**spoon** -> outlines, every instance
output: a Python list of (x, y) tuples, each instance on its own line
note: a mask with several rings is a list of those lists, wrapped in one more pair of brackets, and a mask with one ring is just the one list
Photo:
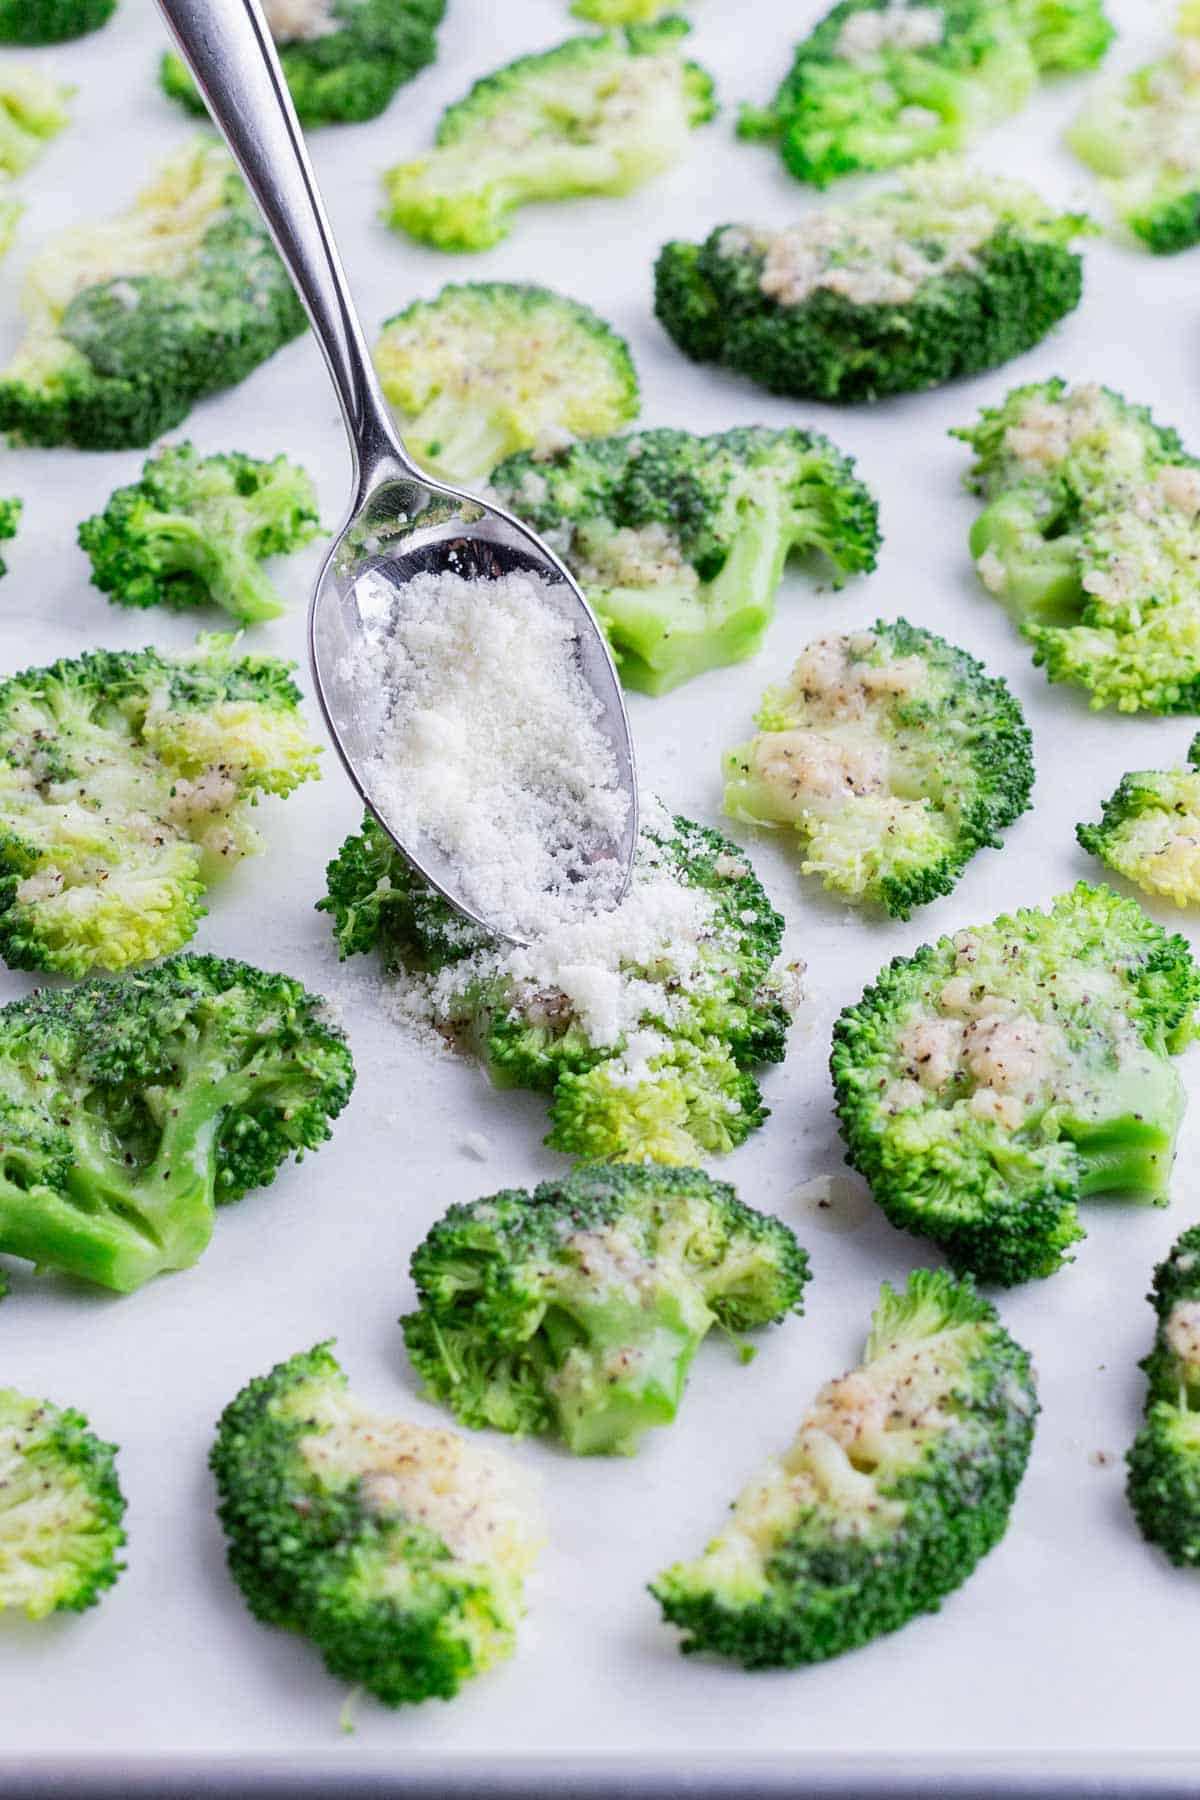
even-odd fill
[(450, 570), (479, 583), (480, 604), (487, 604), (486, 582), (522, 571), (544, 584), (545, 600), (561, 608), (572, 626), (578, 671), (599, 702), (598, 727), (611, 746), (619, 784), (628, 799), (621, 839), (610, 847), (620, 875), (609, 890), (618, 901), (628, 888), (637, 838), (637, 790), (632, 742), (622, 694), (606, 640), (584, 596), (563, 563), (534, 532), (500, 508), (422, 473), (406, 453), (378, 381), (277, 54), (258, 0), (157, 0), (161, 11), (261, 212), (307, 312), (337, 392), (353, 456), (353, 501), (315, 585), (309, 613), (309, 649), (318, 700), (338, 755), (365, 805), (423, 878), (462, 914), (497, 938), (516, 941), (463, 899), (454, 862), (429, 839), (406, 843), (389, 824), (385, 799), (371, 790), (370, 763), (387, 721), (387, 693), (363, 691), (348, 675), (353, 652), (365, 637), (375, 638), (402, 603), (404, 585), (416, 575)]

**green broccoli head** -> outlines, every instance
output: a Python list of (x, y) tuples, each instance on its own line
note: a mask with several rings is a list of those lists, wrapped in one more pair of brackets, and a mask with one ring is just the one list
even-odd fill
[[(299, 6), (291, 0), (268, 0), (264, 8), (299, 120), (308, 127), (368, 121), (384, 111), (399, 88), (434, 60), (437, 45), (436, 34), (445, 12), (445, 0), (306, 0)], [(204, 113), (204, 104), (182, 59), (172, 52), (164, 55), (159, 76), (165, 93), (193, 113)]]
[(1200, 20), (1181, 35), (1167, 56), (1091, 93), (1067, 134), (1067, 142), (1081, 160), (1099, 174), (1115, 212), (1132, 237), (1156, 254), (1173, 254), (1200, 243), (1200, 146), (1194, 124), (1200, 97), (1200, 27)]
[(1141, 771), (1125, 775), (1103, 806), (1100, 821), (1077, 825), (1077, 836), (1081, 846), (1151, 895), (1163, 895), (1180, 907), (1200, 903), (1200, 737), (1198, 733), (1188, 750), (1187, 766), (1163, 771)]
[(732, 1188), (696, 1170), (617, 1165), (585, 1166), (530, 1193), (514, 1189), (449, 1209), (416, 1250), (411, 1267), (420, 1306), (401, 1321), (408, 1351), (429, 1392), (467, 1425), (517, 1433), (556, 1432), (576, 1454), (635, 1452), (648, 1428), (673, 1423), (698, 1346), (713, 1325), (739, 1333), (801, 1312), (809, 1261), (787, 1226), (740, 1203)]
[(92, 32), (105, 24), (116, 9), (117, 0), (0, 0), (0, 43), (36, 46), (61, 42)]
[(201, 458), (190, 443), (162, 446), (145, 464), (139, 481), (114, 491), (104, 511), (79, 525), (79, 543), (92, 561), (93, 584), (118, 604), (134, 607), (163, 606), (182, 609), (214, 604), (246, 624), (273, 618), (286, 611), (286, 603), (260, 565), (266, 558), (302, 548), (320, 531), (316, 486), (306, 471), (281, 455), (267, 462), (234, 451)]
[(770, 391), (832, 402), (850, 402), (929, 387), (999, 365), (1034, 346), (1080, 301), (1083, 263), (1070, 243), (1090, 227), (1082, 215), (1056, 213), (1031, 189), (945, 156), (910, 174), (905, 186), (813, 212), (782, 231), (737, 224), (717, 228), (703, 243), (668, 242), (655, 265), (655, 309), (659, 320), (684, 354), (697, 361), (723, 363)]
[(818, 551), (830, 561), (836, 578), (874, 568), (880, 539), (877, 503), (854, 473), (854, 462), (816, 432), (750, 426), (704, 437), (668, 428), (588, 441), (547, 454), (521, 454), (500, 465), (490, 478), (494, 495), (555, 546), (583, 587), (611, 643), (624, 685), (658, 695), (709, 669), (743, 659), (758, 649), (772, 615), (775, 592), (791, 552)]
[(387, 171), (385, 219), (392, 227), (443, 250), (471, 251), (489, 248), (508, 235), (517, 208), (531, 202), (628, 193), (679, 162), (686, 155), (690, 130), (712, 118), (716, 110), (711, 77), (679, 53), (689, 28), (681, 18), (667, 18), (655, 24), (572, 38), (546, 52), (522, 57), (475, 83), (468, 95), (441, 115), (433, 151)]
[(944, 0), (944, 4), (894, 4), (894, 0), (840, 0), (797, 47), (793, 64), (768, 108), (744, 110), (739, 127), (741, 136), (777, 140), (786, 167), (797, 179), (821, 187), (844, 175), (891, 168), (920, 158), (963, 149), (987, 126), (1025, 106), (1042, 72), (1090, 69), (1101, 60), (1114, 34), (1098, 0)]
[(115, 1468), (116, 1447), (95, 1437), (82, 1413), (0, 1389), (0, 1613), (19, 1609), (34, 1621), (57, 1611), (83, 1611), (96, 1604), (124, 1569), (117, 1555), (126, 1538), (122, 1523), (125, 1507)]
[(1100, 1192), (1165, 1205), (1185, 1094), (1171, 1059), (1195, 1036), (1200, 974), (1183, 937), (1168, 935), (1132, 901), (1082, 883), (1046, 910), (1026, 909), (895, 959), (835, 1025), (832, 1064), (837, 1111), (849, 1162), (863, 1174), (891, 1223), (939, 1243), (955, 1266), (1004, 1285), (1053, 1274), (1082, 1234), (1077, 1200)]
[(807, 646), (784, 685), (768, 689), (756, 718), (759, 734), (724, 755), (724, 809), (731, 818), (768, 826), (794, 827), (805, 853), (801, 869), (852, 901), (869, 900), (898, 918), (952, 891), (970, 859), (982, 846), (1000, 847), (1000, 834), (1028, 807), (1033, 781), (1032, 741), (1018, 702), (1002, 679), (990, 676), (970, 654), (903, 619), (847, 635), (824, 637)]
[(181, 955), (117, 982), (94, 977), (70, 988), (45, 988), (0, 1009), (0, 1252), (121, 1292), (130, 1292), (163, 1271), (189, 1267), (202, 1254), (213, 1232), (214, 1209), (272, 1181), (283, 1161), (324, 1143), (353, 1086), (353, 1065), (343, 1036), (324, 1016), (323, 1003), (288, 977), (212, 956)]
[(164, 954), (190, 940), (202, 915), (204, 887), (264, 843), (249, 817), (261, 794), (285, 796), (317, 773), (318, 747), (309, 740), (287, 663), (241, 652), (233, 637), (208, 636), (192, 652), (172, 657), (156, 651), (92, 652), (0, 680), (0, 788), (4, 817), (0, 838), (0, 954), (10, 967), (80, 975), (93, 968), (117, 969)]
[[(0, 499), (0, 540), (13, 539), (17, 532), (23, 508), (23, 502), (17, 498)], [(0, 556), (0, 577), (7, 571), (4, 559)]]
[(335, 1677), (365, 1687), (390, 1706), (453, 1696), (468, 1679), (511, 1654), (522, 1606), (522, 1584), (539, 1550), (543, 1531), (525, 1479), (513, 1464), (450, 1433), (374, 1414), (354, 1399), (329, 1345), (323, 1343), (250, 1382), (222, 1413), (211, 1455), (231, 1573), (255, 1618), (308, 1636)]
[(917, 1270), (900, 1293), (884, 1284), (861, 1366), (822, 1388), (788, 1452), (765, 1467), (734, 1503), (731, 1522), (695, 1561), (676, 1565), (651, 1585), (667, 1620), (683, 1629), (685, 1652), (711, 1651), (754, 1669), (812, 1664), (857, 1648), (939, 1606), (1003, 1536), (1030, 1450), (1038, 1407), (1028, 1354), (1013, 1341), (967, 1277), (957, 1280), (944, 1271)]
[(754, 1066), (783, 1059), (795, 973), (777, 966), (783, 924), (741, 852), (718, 834), (670, 815), (644, 797), (641, 835), (630, 890), (614, 911), (551, 931), (528, 950), (500, 946), (466, 924), (411, 869), (380, 828), (368, 819), (328, 868), (328, 891), (317, 907), (331, 914), (341, 956), (378, 949), (398, 979), (405, 1011), (481, 1059), (497, 1084), (547, 1093), (551, 1106), (550, 1147), (589, 1161), (653, 1162), (692, 1165), (739, 1144), (767, 1117)]
[(970, 545), (983, 586), (1009, 606), (1050, 681), (1068, 681), (1091, 691), (1093, 706), (1164, 713), (1200, 710), (1200, 588), (1196, 518), (1200, 510), (1200, 461), (1187, 454), (1176, 431), (1157, 425), (1146, 409), (1095, 383), (1071, 387), (1057, 379), (1013, 389), (999, 407), (984, 409), (976, 425), (954, 432), (976, 452), (966, 483), (986, 503), (971, 532)]
[[(46, 143), (64, 129), (69, 121), (68, 102), (75, 89), (56, 82), (32, 65), (19, 64), (0, 68), (0, 172), (14, 176), (26, 169), (42, 151)], [(2, 18), (3, 0), (0, 0), (0, 41), (3, 41)]]
[(541, 454), (562, 444), (565, 438), (611, 432), (636, 417), (639, 407), (639, 383), (627, 342), (590, 308), (537, 285), (493, 282), (447, 285), (433, 301), (418, 300), (387, 321), (373, 353), (381, 381), (414, 457), (434, 473), (464, 482), (485, 474), (502, 458), (530, 448)]
[(251, 198), (217, 140), (204, 135), (171, 154), (125, 214), (105, 223), (76, 227), (60, 235), (35, 257), (26, 276), (27, 334), (0, 380), (0, 427), (26, 443), (110, 450), (146, 445), (181, 422), (201, 397), (237, 383), (306, 327), (304, 311)]
[(1151, 1299), (1158, 1323), (1153, 1348), (1141, 1365), (1148, 1377), (1144, 1423), (1127, 1456), (1127, 1495), (1143, 1535), (1179, 1566), (1200, 1565), (1200, 1226), (1183, 1231), (1166, 1260), (1156, 1268)]

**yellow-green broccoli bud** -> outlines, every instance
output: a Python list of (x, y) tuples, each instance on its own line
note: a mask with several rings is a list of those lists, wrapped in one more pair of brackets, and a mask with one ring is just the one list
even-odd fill
[(542, 456), (570, 439), (615, 431), (638, 415), (639, 381), (627, 342), (590, 308), (537, 285), (484, 282), (447, 285), (433, 301), (418, 300), (387, 321), (373, 353), (382, 384), (412, 454), (427, 469), (448, 479), (467, 481), (488, 473), (501, 459), (526, 449)]
[(1178, 1566), (1200, 1566), (1200, 1226), (1183, 1231), (1167, 1259), (1156, 1268), (1150, 1300), (1158, 1316), (1154, 1346), (1141, 1365), (1147, 1376), (1144, 1423), (1127, 1456), (1127, 1496), (1143, 1535)]
[(15, 176), (27, 168), (42, 151), (46, 143), (64, 129), (69, 121), (68, 102), (75, 89), (56, 82), (35, 67), (19, 64), (0, 67), (0, 172)]
[(794, 827), (803, 846), (802, 870), (853, 901), (868, 899), (899, 918), (951, 891), (977, 849), (1000, 846), (1000, 833), (1028, 807), (1033, 778), (1031, 738), (1018, 703), (1002, 679), (990, 676), (973, 657), (920, 628), (899, 620), (852, 634), (820, 638), (806, 648), (784, 685), (768, 688), (756, 718), (760, 733), (724, 755), (724, 809), (730, 817), (757, 825)]
[(82, 1413), (27, 1397), (11, 1389), (0, 1389), (0, 1611), (19, 1610), (35, 1621), (57, 1611), (83, 1611), (97, 1603), (124, 1568), (117, 1555), (126, 1538), (121, 1522), (126, 1508), (115, 1470), (116, 1447), (95, 1437)]
[(685, 1652), (716, 1652), (752, 1669), (803, 1665), (841, 1655), (936, 1609), (1003, 1537), (1029, 1454), (1038, 1407), (1028, 1353), (1015, 1343), (968, 1278), (956, 1279), (944, 1271), (917, 1270), (901, 1292), (884, 1283), (861, 1365), (821, 1389), (789, 1449), (762, 1469), (734, 1502), (731, 1521), (696, 1560), (674, 1566), (651, 1585), (667, 1619), (683, 1631)]
[(262, 794), (285, 796), (317, 773), (318, 748), (308, 737), (287, 663), (240, 653), (233, 638), (209, 636), (193, 652), (170, 656), (155, 650), (94, 652), (0, 680), (0, 791), (4, 820), (0, 841), (0, 954), (10, 967), (83, 974), (94, 967), (113, 970), (156, 957), (187, 943), (197, 928), (205, 887), (264, 844), (249, 815)]
[(654, 23), (669, 14), (678, 14), (684, 9), (670, 0), (573, 0), (570, 10), (574, 16), (605, 27)]
[(510, 1189), (469, 1204), (452, 1206), (418, 1247), (410, 1264), (420, 1306), (401, 1321), (410, 1356), (432, 1397), (443, 1401), (464, 1424), (514, 1433), (557, 1432), (575, 1453), (634, 1453), (647, 1429), (673, 1423), (698, 1347), (713, 1325), (738, 1334), (801, 1312), (808, 1260), (787, 1225), (740, 1203), (733, 1189), (694, 1169), (658, 1169), (617, 1164), (585, 1166), (561, 1181), (543, 1183), (532, 1193)]
[(953, 432), (977, 453), (966, 483), (985, 503), (969, 538), (982, 585), (1010, 608), (1051, 681), (1067, 681), (1090, 690), (1093, 706), (1164, 713), (1200, 711), (1200, 461), (1188, 454), (1175, 430), (1157, 425), (1147, 410), (1096, 384), (1072, 387), (1058, 379), (1014, 389), (998, 407), (984, 409), (976, 425)]
[(654, 25), (573, 38), (545, 52), (520, 58), (477, 82), (467, 96), (442, 114), (432, 151), (387, 171), (385, 218), (396, 229), (444, 250), (468, 251), (489, 248), (508, 234), (517, 208), (531, 202), (628, 193), (678, 163), (686, 155), (690, 130), (714, 117), (715, 107), (711, 77), (679, 54), (688, 27), (682, 19), (669, 18)]
[(363, 1686), (391, 1707), (454, 1696), (463, 1683), (511, 1654), (522, 1607), (522, 1587), (545, 1535), (531, 1487), (516, 1465), (447, 1431), (414, 1425), (370, 1411), (354, 1398), (328, 1344), (321, 1344), (250, 1382), (223, 1412), (211, 1454), (231, 1573), (255, 1618), (309, 1637), (336, 1678)]
[(1099, 822), (1076, 826), (1080, 845), (1150, 894), (1163, 895), (1182, 907), (1200, 903), (1200, 733), (1189, 747), (1186, 767), (1126, 774), (1105, 802)]

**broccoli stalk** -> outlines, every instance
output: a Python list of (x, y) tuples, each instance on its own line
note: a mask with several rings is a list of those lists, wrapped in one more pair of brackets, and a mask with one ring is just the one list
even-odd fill
[(323, 1343), (250, 1382), (222, 1413), (211, 1455), (231, 1573), (255, 1618), (308, 1636), (335, 1677), (365, 1687), (389, 1706), (452, 1697), (464, 1682), (513, 1652), (523, 1584), (540, 1546), (543, 1532), (532, 1495), (516, 1467), (452, 1434), (373, 1414), (354, 1399), (329, 1345)]
[(419, 462), (436, 475), (467, 481), (485, 474), (504, 457), (529, 448), (542, 454), (572, 436), (592, 436), (617, 429), (635, 417), (639, 406), (638, 378), (627, 343), (589, 307), (537, 285), (482, 282), (446, 285), (433, 301), (416, 301), (387, 321), (373, 353), (385, 394), (397, 413), (406, 442)]
[(1142, 1534), (1179, 1567), (1200, 1565), (1200, 1226), (1183, 1231), (1166, 1260), (1156, 1267), (1150, 1301), (1158, 1316), (1154, 1346), (1141, 1365), (1147, 1376), (1144, 1423), (1127, 1456), (1127, 1495)]
[(1078, 304), (1082, 290), (1082, 260), (1069, 246), (1091, 226), (1082, 215), (1056, 213), (1031, 189), (943, 157), (912, 173), (903, 187), (806, 214), (797, 224), (779, 231), (735, 224), (716, 228), (703, 243), (671, 242), (659, 254), (655, 276), (655, 311), (682, 353), (697, 361), (722, 363), (770, 391), (832, 402), (849, 402), (926, 388), (1002, 364), (1035, 345)]
[(105, 24), (116, 9), (117, 0), (0, 0), (0, 43), (36, 46), (61, 42), (92, 32)]
[(1200, 737), (1198, 733), (1189, 747), (1185, 767), (1126, 774), (1104, 804), (1100, 821), (1076, 826), (1081, 846), (1151, 895), (1164, 895), (1180, 907), (1200, 903)]
[(957, 1280), (944, 1271), (917, 1270), (900, 1293), (884, 1283), (861, 1366), (820, 1390), (789, 1451), (758, 1474), (734, 1503), (732, 1521), (695, 1561), (674, 1566), (650, 1586), (668, 1620), (682, 1629), (684, 1652), (714, 1651), (752, 1669), (798, 1666), (841, 1655), (938, 1608), (1003, 1536), (1031, 1447), (1037, 1403), (1028, 1354), (1014, 1342), (968, 1278)]
[(561, 550), (609, 637), (624, 685), (658, 695), (714, 667), (743, 659), (758, 649), (772, 616), (774, 596), (790, 553), (817, 550), (832, 564), (835, 578), (874, 568), (879, 539), (877, 503), (854, 474), (854, 463), (817, 432), (751, 427), (703, 437), (668, 428), (590, 441), (549, 454), (512, 457), (493, 472), (490, 486), (498, 499)]
[(870, 900), (899, 918), (953, 890), (968, 862), (982, 846), (1000, 847), (1000, 833), (1028, 807), (1033, 779), (1031, 740), (1020, 707), (1003, 680), (990, 676), (975, 659), (931, 633), (900, 620), (846, 636), (820, 638), (804, 651), (785, 685), (768, 689), (756, 718), (759, 734), (725, 754), (724, 808), (729, 817), (759, 825), (794, 827), (804, 847), (802, 870), (853, 901)]
[(442, 250), (469, 251), (489, 248), (508, 235), (515, 211), (524, 204), (597, 194), (620, 195), (637, 188), (679, 162), (687, 152), (690, 130), (710, 120), (716, 111), (711, 77), (680, 55), (680, 42), (690, 29), (682, 19), (669, 18), (657, 24), (573, 38), (546, 52), (520, 58), (475, 83), (468, 95), (441, 115), (432, 151), (385, 173), (388, 224)]
[(1171, 713), (1200, 709), (1200, 536), (1200, 461), (1187, 454), (1176, 431), (1156, 424), (1147, 410), (1094, 383), (1071, 388), (1058, 379), (1014, 389), (998, 407), (984, 409), (976, 425), (955, 432), (977, 455), (966, 482), (985, 504), (970, 533), (970, 548), (984, 587), (1008, 605), (1050, 681), (1067, 681), (1091, 690), (1092, 706)]
[(93, 584), (118, 604), (136, 607), (160, 605), (181, 609), (212, 603), (246, 624), (274, 618), (286, 611), (286, 603), (260, 565), (266, 557), (285, 554), (308, 544), (320, 529), (316, 490), (307, 472), (280, 455), (268, 463), (236, 452), (199, 457), (190, 443), (161, 447), (146, 463), (138, 482), (114, 491), (104, 511), (79, 525), (79, 544), (92, 560)]
[[(23, 507), (22, 501), (17, 498), (0, 499), (0, 541), (14, 538), (17, 532)], [(0, 576), (4, 575), (7, 566), (2, 556), (0, 556)]]
[(208, 956), (182, 955), (116, 983), (94, 977), (68, 989), (43, 989), (0, 1009), (0, 1252), (127, 1294), (163, 1271), (188, 1267), (200, 1257), (212, 1234), (215, 1208), (272, 1181), (282, 1161), (324, 1143), (353, 1086), (353, 1067), (343, 1036), (321, 1018), (321, 1002), (288, 977)]
[(864, 1175), (891, 1223), (939, 1243), (954, 1265), (1005, 1285), (1055, 1273), (1083, 1233), (1076, 1208), (1081, 1197), (1111, 1193), (1148, 1204), (1165, 1205), (1185, 1094), (1172, 1060), (1197, 1035), (1200, 972), (1183, 937), (1169, 936), (1132, 901), (1082, 883), (1044, 912), (1028, 908), (895, 959), (835, 1025), (831, 1065), (839, 1120), (849, 1162)]
[[(10, 68), (0, 68), (0, 172), (15, 176), (25, 170), (43, 150), (47, 142), (63, 130), (69, 121), (67, 103), (75, 89), (57, 83), (34, 67), (19, 64)], [(4, 3), (0, 0), (0, 18)], [(4, 34), (0, 27), (0, 42)]]
[(531, 1193), (511, 1189), (470, 1204), (452, 1206), (415, 1251), (411, 1266), (419, 1308), (401, 1321), (409, 1353), (429, 1392), (467, 1425), (515, 1432), (558, 1432), (575, 1454), (634, 1453), (648, 1428), (673, 1423), (698, 1346), (714, 1324), (739, 1333), (801, 1312), (808, 1259), (785, 1224), (742, 1205), (731, 1188), (694, 1169), (665, 1170), (617, 1165), (584, 1167)]
[(61, 1611), (82, 1612), (97, 1603), (123, 1570), (117, 1551), (127, 1541), (122, 1524), (125, 1507), (115, 1468), (116, 1447), (95, 1437), (82, 1413), (0, 1389), (0, 1611), (21, 1610), (33, 1621)]

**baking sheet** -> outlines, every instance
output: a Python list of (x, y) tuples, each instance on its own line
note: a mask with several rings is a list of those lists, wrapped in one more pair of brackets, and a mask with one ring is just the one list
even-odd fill
[[(344, 1004), (359, 1086), (330, 1146), (221, 1215), (200, 1265), (121, 1300), (14, 1269), (13, 1298), (0, 1309), (0, 1382), (85, 1409), (97, 1431), (118, 1441), (129, 1508), (128, 1573), (88, 1616), (0, 1626), (0, 1781), (52, 1762), (96, 1770), (224, 1768), (244, 1787), (273, 1767), (432, 1779), (539, 1762), (592, 1775), (607, 1767), (749, 1779), (760, 1758), (818, 1783), (861, 1755), (861, 1792), (895, 1772), (917, 1782), (968, 1767), (1074, 1787), (1116, 1759), (1155, 1780), (1200, 1750), (1193, 1661), (1200, 1587), (1143, 1546), (1124, 1507), (1120, 1458), (1137, 1425), (1152, 1316), (1143, 1299), (1153, 1264), (1200, 1209), (1195, 1175), (1200, 1102), (1185, 1125), (1169, 1212), (1093, 1201), (1074, 1266), (1001, 1299), (1006, 1323), (1035, 1352), (1044, 1414), (1008, 1537), (944, 1609), (861, 1652), (808, 1672), (755, 1674), (681, 1657), (643, 1584), (669, 1562), (698, 1550), (759, 1460), (786, 1442), (815, 1387), (856, 1359), (878, 1283), (933, 1257), (929, 1246), (891, 1231), (860, 1187), (826, 1216), (797, 1190), (841, 1166), (825, 1069), (831, 1020), (890, 956), (1100, 874), (1073, 838), (1125, 770), (1181, 759), (1193, 723), (1088, 714), (1085, 695), (1048, 688), (998, 606), (977, 587), (964, 545), (974, 506), (958, 485), (967, 455), (945, 435), (1015, 383), (1052, 374), (1108, 381), (1200, 444), (1200, 253), (1160, 262), (1101, 241), (1089, 249), (1085, 303), (1046, 345), (1002, 371), (930, 395), (847, 412), (779, 400), (679, 357), (651, 318), (649, 270), (661, 241), (735, 218), (782, 221), (812, 202), (767, 151), (733, 140), (736, 101), (766, 97), (818, 5), (696, 0), (695, 54), (719, 74), (726, 110), (681, 168), (637, 195), (527, 211), (506, 243), (480, 257), (440, 257), (391, 234), (377, 221), (379, 171), (424, 146), (440, 108), (507, 56), (553, 44), (571, 28), (561, 0), (451, 0), (440, 59), (375, 124), (318, 133), (313, 150), (368, 328), (447, 279), (538, 278), (592, 303), (629, 337), (644, 381), (643, 423), (711, 430), (742, 423), (812, 423), (854, 453), (881, 498), (886, 541), (878, 573), (837, 593), (789, 574), (764, 652), (657, 701), (630, 697), (643, 777), (676, 809), (719, 823), (719, 750), (744, 735), (759, 693), (815, 634), (901, 613), (968, 646), (1013, 683), (1036, 735), (1037, 803), (997, 851), (980, 854), (953, 895), (906, 924), (874, 923), (803, 883), (784, 847), (736, 829), (789, 923), (788, 952), (808, 961), (810, 994), (783, 1067), (766, 1075), (769, 1124), (719, 1167), (746, 1199), (791, 1221), (814, 1262), (806, 1316), (767, 1336), (749, 1369), (717, 1341), (703, 1347), (679, 1421), (629, 1461), (574, 1461), (549, 1443), (511, 1449), (541, 1476), (551, 1533), (515, 1659), (444, 1704), (395, 1713), (361, 1700), (352, 1736), (339, 1729), (344, 1694), (303, 1641), (255, 1624), (227, 1577), (205, 1461), (214, 1419), (248, 1377), (329, 1335), (362, 1397), (420, 1420), (442, 1417), (418, 1399), (395, 1320), (412, 1302), (407, 1256), (448, 1202), (549, 1176), (566, 1165), (541, 1146), (546, 1106), (536, 1095), (494, 1093), (475, 1067), (427, 1058), (388, 1024), (372, 964), (336, 965), (322, 916), (323, 867), (358, 814), (331, 752), (322, 782), (259, 811), (270, 849), (215, 892), (196, 945), (286, 969)], [(0, 351), (17, 338), (17, 290), (26, 256), (63, 224), (112, 212), (190, 127), (154, 87), (162, 31), (151, 0), (124, 0), (110, 28), (37, 59), (79, 86), (74, 123), (21, 184), (31, 207), (0, 281)], [(73, 527), (141, 466), (141, 453), (0, 452), (0, 493), (23, 493), (28, 511), (0, 593), (0, 669), (9, 670), (94, 646), (187, 645), (201, 620), (112, 609), (90, 586)], [(186, 428), (202, 450), (287, 451), (313, 470), (331, 526), (348, 493), (348, 460), (317, 350), (294, 343), (232, 393), (198, 407)], [(1063, 204), (1097, 200), (1091, 181), (1055, 145), (1084, 88), (1075, 82), (1047, 92), (977, 149), (987, 166), (1032, 178)], [(281, 568), (294, 612), (254, 633), (253, 645), (301, 659), (306, 588), (322, 554), (317, 545)], [(1123, 34), (1112, 64), (1139, 61), (1160, 42), (1168, 7), (1110, 0)], [(490, 1140), (485, 1165), (464, 1152), (468, 1131)], [(32, 984), (4, 973), (4, 998)], [(1183, 1071), (1200, 1086), (1200, 1054)]]

